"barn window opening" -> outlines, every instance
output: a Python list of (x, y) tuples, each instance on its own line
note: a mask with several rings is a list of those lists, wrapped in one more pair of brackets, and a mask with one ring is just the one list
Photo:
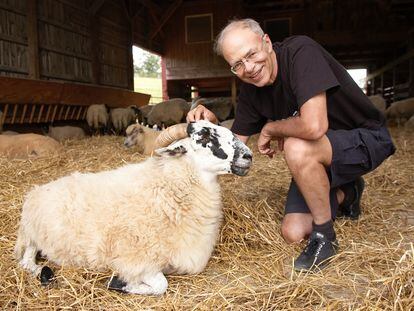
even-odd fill
[(212, 14), (201, 14), (199, 15), (195, 15), (185, 16), (185, 39), (187, 44), (194, 43), (198, 43), (211, 42), (213, 39), (213, 19)]
[(162, 89), (161, 66), (161, 57), (158, 55), (147, 51), (136, 46), (133, 46), (133, 55), (134, 77), (134, 90), (141, 93), (150, 94), (151, 96), (149, 104), (153, 104), (158, 103), (162, 101)]
[(364, 92), (365, 94), (366, 92), (366, 85), (365, 80), (367, 76), (367, 69), (365, 68), (360, 68), (356, 69), (349, 69), (347, 70), (353, 79)]

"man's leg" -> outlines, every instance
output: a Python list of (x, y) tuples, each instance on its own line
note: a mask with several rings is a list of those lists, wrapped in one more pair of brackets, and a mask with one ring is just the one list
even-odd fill
[(284, 219), (284, 228), (282, 225), (282, 233), (288, 228), (303, 226), (302, 230), (296, 229), (298, 236), (310, 233), (310, 240), (308, 245), (295, 262), (295, 269), (311, 269), (314, 265), (318, 265), (335, 254), (336, 244), (336, 236), (333, 227), (329, 193), (330, 193), (330, 184), (326, 168), (331, 165), (332, 157), (332, 148), (328, 138), (325, 136), (316, 141), (309, 141), (296, 138), (287, 138), (284, 145), (285, 159), (294, 179), (302, 194), (311, 213), (311, 217), (303, 215), (291, 214)]

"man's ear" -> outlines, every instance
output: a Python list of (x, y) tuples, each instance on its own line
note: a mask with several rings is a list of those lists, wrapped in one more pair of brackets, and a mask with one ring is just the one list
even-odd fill
[(158, 155), (164, 157), (178, 157), (183, 155), (188, 152), (187, 151), (187, 150), (184, 146), (180, 145), (178, 146), (170, 146), (162, 148), (156, 149), (155, 152)]

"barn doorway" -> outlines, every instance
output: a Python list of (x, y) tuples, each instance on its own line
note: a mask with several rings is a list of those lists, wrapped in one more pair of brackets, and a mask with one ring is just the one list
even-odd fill
[(134, 77), (134, 90), (137, 92), (149, 94), (151, 95), (149, 104), (155, 104), (160, 102), (163, 100), (162, 91), (162, 86), (161, 57), (158, 55), (147, 51), (136, 46), (133, 46), (133, 55)]
[(349, 69), (347, 70), (353, 79), (363, 91), (365, 94), (366, 92), (366, 85), (367, 69), (365, 68), (359, 68), (355, 69)]

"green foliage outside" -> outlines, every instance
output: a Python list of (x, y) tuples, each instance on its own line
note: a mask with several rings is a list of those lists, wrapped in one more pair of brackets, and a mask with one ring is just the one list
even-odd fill
[(151, 95), (150, 102), (152, 104), (158, 103), (162, 101), (162, 82), (160, 78), (156, 78), (140, 77), (136, 74), (134, 77), (134, 91), (142, 93), (149, 94)]
[(150, 103), (158, 103), (162, 101), (162, 91), (161, 68), (161, 58), (144, 50), (134, 47), (134, 51), (137, 52), (134, 56), (134, 91), (142, 93), (151, 94)]

